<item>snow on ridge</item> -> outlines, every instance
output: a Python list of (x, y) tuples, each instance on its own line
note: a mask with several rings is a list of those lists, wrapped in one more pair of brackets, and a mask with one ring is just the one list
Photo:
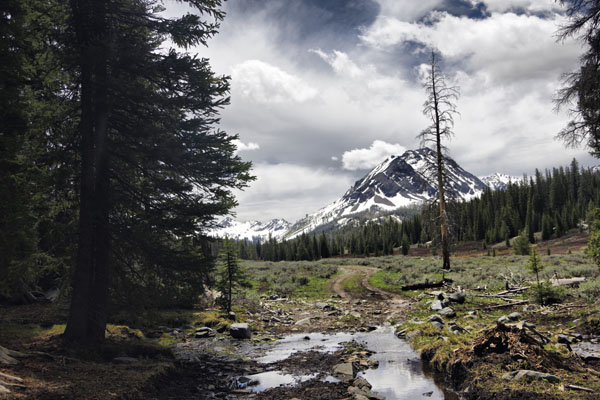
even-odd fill
[(270, 237), (281, 239), (292, 225), (284, 219), (273, 219), (264, 223), (257, 221), (238, 221), (230, 217), (225, 217), (215, 225), (215, 226), (209, 233), (210, 236), (223, 238), (228, 237), (237, 240), (248, 240), (252, 241), (259, 240), (266, 240)]
[(478, 178), (483, 182), (492, 190), (499, 190), (506, 189), (509, 183), (509, 182), (514, 183), (519, 183), (523, 181), (522, 177), (511, 176), (506, 174), (500, 173), (495, 173), (485, 176)]

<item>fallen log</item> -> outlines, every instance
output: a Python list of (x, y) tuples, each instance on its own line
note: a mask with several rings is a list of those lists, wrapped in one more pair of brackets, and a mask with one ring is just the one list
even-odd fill
[(482, 309), (484, 310), (490, 310), (494, 309), (510, 307), (520, 305), (528, 304), (531, 301), (527, 300), (522, 300), (524, 301), (519, 301), (510, 303), (492, 306), (486, 307)]
[(28, 355), (27, 354), (12, 350), (5, 348), (2, 346), (0, 346), (0, 364), (9, 365), (13, 365), (18, 363), (18, 360), (15, 358), (25, 357)]
[(568, 384), (570, 385), (565, 385), (565, 389), (568, 389), (578, 391), (582, 391), (590, 393), (594, 393), (594, 390), (589, 388), (579, 386), (575, 385), (572, 385)]
[(10, 375), (0, 372), (0, 377), (10, 380), (12, 380), (21, 383), (23, 382), (23, 379), (20, 378), (15, 376)]
[(531, 288), (530, 286), (525, 286), (527, 287), (523, 287), (506, 290), (495, 294), (498, 296), (500, 296), (512, 293), (519, 293), (523, 291), (527, 290)]
[(434, 282), (428, 282), (420, 283), (409, 285), (402, 286), (401, 289), (403, 291), (413, 290), (417, 290), (442, 287), (449, 283), (453, 283), (453, 279), (445, 278), (440, 281)]

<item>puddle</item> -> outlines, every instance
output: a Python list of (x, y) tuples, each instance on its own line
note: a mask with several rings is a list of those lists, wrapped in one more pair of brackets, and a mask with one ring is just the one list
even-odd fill
[(317, 374), (296, 376), (296, 375), (286, 374), (280, 371), (269, 371), (261, 373), (246, 376), (253, 381), (259, 383), (255, 384), (251, 384), (244, 386), (255, 392), (263, 391), (272, 388), (280, 386), (287, 386), (285, 385), (293, 386), (305, 381), (316, 378)]
[[(367, 349), (376, 352), (373, 356), (379, 363), (378, 369), (369, 369), (358, 374), (366, 379), (372, 386), (372, 391), (389, 399), (405, 400), (422, 398), (437, 399), (457, 399), (456, 395), (451, 392), (446, 392), (437, 386), (432, 376), (423, 372), (423, 366), (418, 355), (406, 341), (397, 338), (394, 334), (394, 328), (390, 326), (384, 326), (374, 331), (362, 333), (350, 333), (344, 332), (332, 334), (314, 333), (302, 333), (289, 335), (269, 346), (263, 356), (255, 358), (259, 363), (271, 363), (284, 360), (297, 352), (311, 351), (334, 352), (342, 348), (341, 343), (355, 340), (365, 344)], [(306, 380), (315, 378), (315, 376), (295, 376), (276, 371), (247, 376), (259, 380), (259, 385), (250, 388), (255, 391), (260, 391), (275, 386), (297, 384)], [(330, 382), (336, 382), (337, 378), (325, 377), (321, 379)], [(307, 335), (311, 340), (306, 340)]]
[[(375, 369), (369, 369), (360, 373), (372, 386), (372, 391), (389, 399), (403, 400), (423, 398), (438, 399), (444, 399), (453, 397), (450, 393), (446, 393), (437, 386), (431, 376), (427, 376), (423, 371), (423, 366), (418, 355), (406, 341), (396, 338), (392, 327), (383, 327), (369, 333), (357, 335), (357, 340), (365, 342), (368, 349), (375, 352), (373, 356), (379, 363), (379, 367)], [(427, 397), (423, 396), (426, 392)]]

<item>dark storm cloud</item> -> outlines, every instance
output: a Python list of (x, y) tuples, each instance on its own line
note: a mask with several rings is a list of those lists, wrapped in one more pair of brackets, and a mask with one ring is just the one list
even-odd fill
[(333, 39), (339, 45), (345, 46), (354, 44), (358, 42), (357, 35), (361, 27), (372, 25), (379, 14), (380, 8), (379, 4), (372, 0), (236, 0), (226, 3), (228, 14), (233, 18), (243, 20), (244, 17), (251, 17), (257, 14), (264, 14), (265, 18), (278, 26), (279, 34), (278, 40), (283, 44), (288, 43), (297, 44), (301, 43), (305, 46), (320, 47), (328, 47)]

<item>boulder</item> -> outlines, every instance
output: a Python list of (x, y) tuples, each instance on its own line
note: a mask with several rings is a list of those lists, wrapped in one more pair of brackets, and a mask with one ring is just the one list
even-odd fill
[(443, 301), (438, 300), (436, 300), (432, 302), (430, 308), (433, 311), (438, 311), (443, 309), (442, 302)]
[(444, 325), (441, 323), (437, 321), (432, 321), (431, 324), (434, 328), (438, 330), (442, 330)]
[(358, 377), (360, 378), (355, 379), (352, 385), (359, 388), (365, 388), (365, 387), (369, 390), (372, 388), (371, 384), (364, 378), (362, 377)]
[(208, 327), (202, 327), (196, 329), (195, 337), (198, 338), (203, 338), (214, 337), (216, 334), (214, 330)]
[(238, 339), (250, 339), (251, 337), (251, 331), (250, 326), (246, 323), (235, 323), (237, 324), (232, 324), (229, 329), (230, 334), (233, 338)]
[(563, 334), (559, 334), (557, 338), (558, 343), (565, 344), (571, 344), (572, 342), (572, 340), (567, 336)]
[(454, 318), (456, 316), (456, 312), (450, 307), (446, 307), (439, 311), (439, 315), (450, 318)]
[(460, 292), (458, 292), (450, 295), (448, 298), (451, 302), (456, 302), (454, 303), (462, 304), (465, 302), (466, 298), (464, 294)]
[(432, 322), (436, 321), (442, 324), (444, 324), (444, 322), (441, 316), (437, 314), (436, 314), (429, 316), (429, 321)]
[(554, 375), (542, 372), (530, 370), (517, 370), (515, 371), (509, 372), (503, 375), (501, 379), (508, 381), (515, 381), (520, 380), (524, 378), (531, 380), (546, 380), (551, 383), (556, 383), (560, 382), (560, 378)]
[(341, 363), (334, 366), (333, 370), (334, 374), (337, 374), (354, 377), (355, 371), (353, 364), (349, 362), (345, 363)]

